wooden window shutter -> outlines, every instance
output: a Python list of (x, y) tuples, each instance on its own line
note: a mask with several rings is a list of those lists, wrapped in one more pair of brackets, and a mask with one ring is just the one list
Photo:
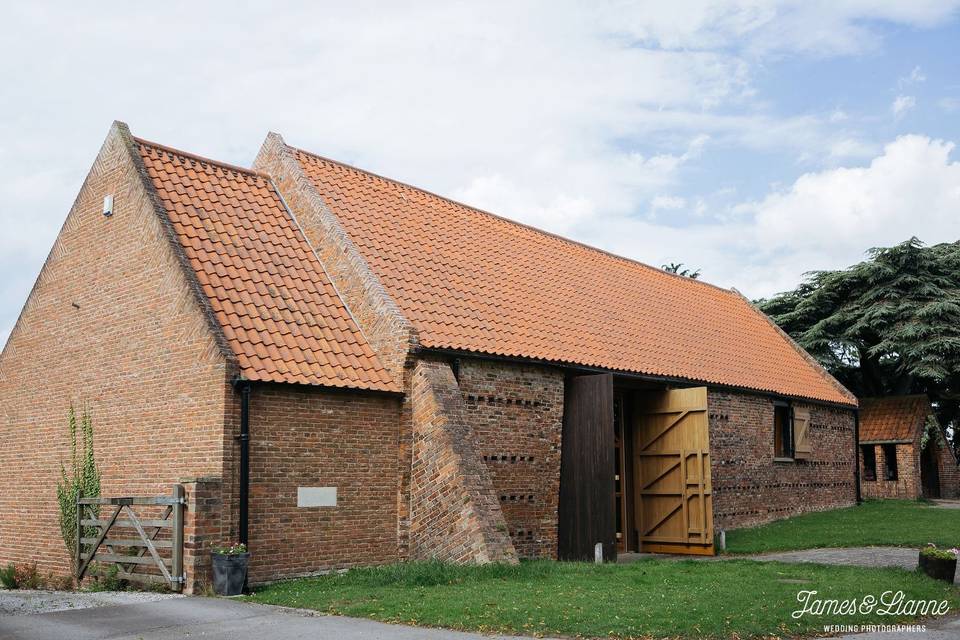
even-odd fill
[(794, 430), (794, 457), (797, 459), (806, 459), (811, 457), (812, 453), (812, 449), (810, 439), (810, 414), (809, 409), (795, 408), (793, 412)]

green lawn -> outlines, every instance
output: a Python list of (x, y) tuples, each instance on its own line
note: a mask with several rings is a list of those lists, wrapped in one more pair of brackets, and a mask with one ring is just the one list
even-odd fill
[(881, 500), (865, 502), (858, 506), (824, 512), (807, 514), (748, 529), (727, 532), (727, 552), (732, 553), (749, 553), (829, 547), (871, 546), (878, 545), (920, 547), (932, 542), (939, 546), (952, 547), (960, 545), (960, 509), (939, 508), (917, 501)]
[(785, 636), (822, 631), (823, 625), (894, 621), (898, 618), (859, 615), (792, 618), (799, 590), (818, 590), (820, 598), (859, 598), (889, 590), (903, 590), (908, 599), (949, 599), (952, 612), (960, 605), (958, 590), (915, 573), (894, 569), (870, 569), (756, 562), (747, 560), (701, 561), (646, 560), (626, 565), (600, 565), (531, 561), (516, 566), (494, 565), (462, 567), (432, 563), (414, 563), (348, 571), (344, 574), (294, 580), (259, 588), (248, 599), (256, 602), (314, 609), (327, 613), (371, 618), (383, 621), (458, 629), (538, 635), (578, 635), (588, 637), (672, 637), (697, 638)]

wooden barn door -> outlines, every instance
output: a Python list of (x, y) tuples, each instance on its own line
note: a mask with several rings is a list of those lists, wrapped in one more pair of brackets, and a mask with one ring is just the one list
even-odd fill
[(614, 493), (615, 481), (614, 448), (613, 377), (609, 374), (572, 377), (566, 382), (561, 453), (561, 474), (558, 529), (558, 557), (562, 560), (593, 560), (595, 544), (603, 543), (604, 559), (615, 560), (615, 504)]
[(642, 551), (710, 555), (714, 554), (707, 403), (707, 388), (700, 387), (638, 394), (634, 421), (634, 472), (637, 521)]
[(921, 477), (921, 490), (923, 498), (940, 498), (940, 487), (938, 458), (939, 448), (936, 442), (930, 441), (925, 449), (922, 450), (921, 457), (920, 473)]

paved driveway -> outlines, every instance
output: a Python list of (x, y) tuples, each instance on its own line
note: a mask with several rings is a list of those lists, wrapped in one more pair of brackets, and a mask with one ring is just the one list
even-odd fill
[(185, 638), (201, 638), (209, 640), (473, 640), (489, 637), (480, 635), (385, 624), (367, 620), (340, 617), (312, 615), (298, 611), (221, 599), (193, 597), (29, 615), (0, 615), (0, 640), (179, 640)]
[[(221, 599), (195, 597), (168, 599), (26, 615), (0, 615), (0, 640), (180, 640), (184, 638), (201, 638), (206, 640), (490, 640), (489, 636), (441, 630), (390, 625), (362, 619), (315, 615), (300, 611)], [(960, 637), (960, 617), (930, 622), (926, 633), (873, 634), (842, 636), (851, 640), (954, 640)]]
[(865, 633), (840, 636), (837, 640), (957, 640), (960, 636), (960, 618), (952, 617), (951, 618), (935, 620), (926, 623), (926, 632), (909, 631), (889, 632)]

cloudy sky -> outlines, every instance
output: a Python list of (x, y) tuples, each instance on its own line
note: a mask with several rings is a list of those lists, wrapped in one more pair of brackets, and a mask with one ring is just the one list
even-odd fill
[(757, 297), (794, 287), (807, 270), (842, 267), (861, 259), (865, 249), (917, 237), (928, 243), (960, 239), (960, 30), (960, 0), (843, 0), (569, 3), (552, 0), (543, 2), (409, 3), (280, 2), (258, 7), (241, 3), (19, 3), (6, 7), (0, 35), (0, 340), (5, 339), (112, 120), (125, 120), (136, 135), (236, 164), (249, 165), (268, 130), (282, 132), (287, 142), (654, 265), (677, 261), (702, 269), (704, 279)]

